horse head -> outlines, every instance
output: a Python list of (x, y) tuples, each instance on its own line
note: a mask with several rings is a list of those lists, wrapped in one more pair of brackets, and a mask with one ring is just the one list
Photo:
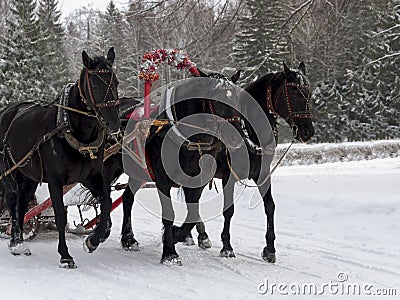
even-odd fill
[(118, 110), (119, 103), (117, 85), (118, 87), (118, 80), (112, 68), (115, 57), (114, 49), (112, 46), (108, 52), (107, 57), (99, 56), (92, 58), (84, 51), (82, 52), (82, 56), (84, 68), (81, 72), (80, 78), (78, 82), (80, 95), (83, 101), (89, 110), (94, 111), (99, 120), (106, 128), (108, 133), (112, 134), (118, 132), (120, 128), (120, 122)]
[(267, 107), (272, 114), (281, 116), (291, 127), (293, 131), (293, 136), (300, 141), (305, 142), (311, 139), (314, 134), (314, 128), (312, 122), (312, 117), (310, 109), (310, 96), (311, 98), (310, 84), (306, 76), (305, 64), (302, 61), (299, 66), (298, 70), (292, 70), (283, 63), (283, 72), (279, 73), (267, 89)]
[[(218, 73), (213, 73), (207, 74), (198, 69), (200, 77), (193, 78), (185, 82), (178, 87), (175, 95), (175, 99), (181, 99), (190, 100), (186, 105), (179, 108), (176, 105), (176, 110), (184, 111), (186, 116), (193, 116), (199, 114), (195, 121), (196, 126), (203, 128), (206, 134), (198, 135), (203, 142), (211, 143), (215, 143), (219, 140), (223, 142), (227, 147), (234, 149), (240, 148), (243, 144), (243, 140), (238, 132), (241, 132), (240, 117), (237, 108), (237, 88), (234, 83), (238, 80), (240, 71), (235, 74), (230, 78)], [(188, 126), (186, 129), (191, 130)]]

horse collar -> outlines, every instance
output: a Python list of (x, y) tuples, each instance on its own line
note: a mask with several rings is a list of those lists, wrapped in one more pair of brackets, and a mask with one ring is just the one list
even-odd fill
[(56, 122), (57, 127), (64, 125), (64, 126), (63, 130), (59, 133), (59, 137), (64, 137), (64, 135), (66, 131), (70, 131), (70, 127), (69, 116), (66, 109), (62, 108), (64, 107), (68, 107), (69, 105), (69, 98), (70, 92), (72, 88), (74, 85), (74, 83), (68, 83), (64, 88), (61, 96), (59, 102), (60, 106), (58, 106), (57, 117), (57, 124)]
[(57, 128), (62, 128), (60, 132), (58, 133), (58, 137), (63, 138), (67, 141), (69, 145), (80, 153), (85, 155), (89, 155), (91, 159), (97, 159), (96, 155), (100, 146), (104, 143), (105, 133), (105, 129), (106, 128), (102, 127), (95, 141), (88, 144), (79, 142), (71, 133), (71, 127), (68, 113), (66, 108), (70, 107), (69, 106), (69, 98), (72, 87), (76, 84), (72, 83), (68, 83), (64, 88), (63, 92), (60, 98), (57, 114), (57, 118), (56, 123)]

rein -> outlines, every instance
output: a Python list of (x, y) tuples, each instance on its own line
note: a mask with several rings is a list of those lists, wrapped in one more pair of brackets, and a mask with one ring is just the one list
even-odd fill
[(226, 149), (227, 162), (228, 168), (229, 166), (230, 171), (234, 176), (237, 182), (246, 187), (253, 188), (259, 187), (263, 186), (272, 175), (281, 163), (291, 147), (293, 145), (294, 141), (295, 140), (293, 140), (272, 169), (266, 177), (262, 182), (262, 183), (254, 185), (248, 185), (247, 183), (243, 182), (237, 174), (233, 169), (230, 163), (228, 156), (228, 149)]
[(54, 105), (53, 103), (54, 106), (70, 111), (80, 114), (90, 117), (96, 117), (95, 115), (91, 114), (91, 112), (82, 111), (71, 107), (55, 103)]

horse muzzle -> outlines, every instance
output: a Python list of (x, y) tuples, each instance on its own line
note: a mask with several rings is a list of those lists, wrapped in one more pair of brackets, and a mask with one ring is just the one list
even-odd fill
[(312, 125), (310, 126), (306, 124), (306, 125), (298, 127), (296, 125), (293, 127), (294, 137), (301, 142), (306, 142), (310, 140), (315, 133), (314, 127)]

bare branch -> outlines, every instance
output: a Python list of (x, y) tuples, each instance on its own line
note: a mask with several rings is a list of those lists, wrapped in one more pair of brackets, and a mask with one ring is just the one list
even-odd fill
[(369, 63), (365, 64), (368, 65), (366, 66), (371, 65), (386, 59), (391, 58), (398, 56), (400, 56), (400, 52), (396, 52), (398, 53), (388, 54), (384, 55), (384, 56), (377, 59), (369, 62)]

